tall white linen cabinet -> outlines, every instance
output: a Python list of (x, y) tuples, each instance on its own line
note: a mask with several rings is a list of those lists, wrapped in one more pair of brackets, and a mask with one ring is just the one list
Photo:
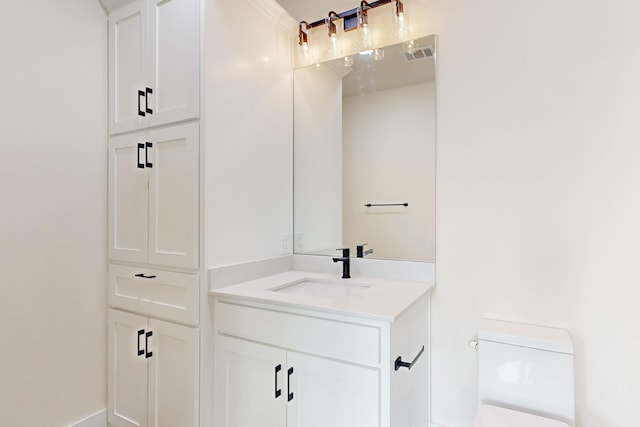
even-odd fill
[[(233, 191), (234, 177), (229, 175), (226, 192), (216, 192), (218, 187), (209, 183), (218, 179), (219, 162), (238, 162), (238, 149), (252, 157), (252, 147), (292, 139), (291, 51), (295, 26), (273, 0), (116, 0), (109, 11), (109, 216), (108, 422), (114, 426), (212, 427), (213, 423), (213, 338), (208, 293), (207, 269), (229, 262), (216, 254), (232, 252), (231, 259), (245, 261), (279, 255), (280, 248), (254, 253), (240, 242), (232, 244), (216, 235), (215, 230), (244, 227), (241, 214), (237, 223), (220, 224), (220, 211), (246, 205), (252, 195)], [(233, 139), (240, 127), (251, 138)], [(277, 128), (263, 129), (260, 123), (281, 123)], [(229, 119), (232, 111), (241, 111), (242, 115)], [(275, 221), (290, 223), (289, 216)]]

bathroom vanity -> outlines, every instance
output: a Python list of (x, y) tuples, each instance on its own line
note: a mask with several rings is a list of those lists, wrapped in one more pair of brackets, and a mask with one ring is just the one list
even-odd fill
[(406, 427), (428, 425), (429, 415), (429, 311), (429, 297), (432, 284), (366, 278), (340, 279), (332, 275), (297, 271), (291, 271), (211, 291), (214, 298), (215, 359), (216, 381), (215, 385), (216, 425), (221, 427), (284, 426)]

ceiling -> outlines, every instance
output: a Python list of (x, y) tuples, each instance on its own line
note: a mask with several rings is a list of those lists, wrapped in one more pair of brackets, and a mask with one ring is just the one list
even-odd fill
[[(325, 18), (330, 10), (332, 10), (338, 13), (356, 8), (359, 4), (359, 1), (349, 0), (332, 0), (328, 2), (316, 0), (276, 0), (295, 20), (300, 21), (304, 20), (309, 22), (313, 22)], [(98, 0), (107, 11), (111, 11), (125, 3), (131, 0)]]
[(128, 2), (130, 1), (128, 0), (99, 0), (99, 1), (102, 5), (106, 11), (110, 12), (114, 10)]
[(333, 0), (329, 1), (309, 0), (276, 0), (290, 15), (298, 21), (304, 20), (308, 22), (313, 22), (325, 18), (330, 10), (339, 13), (353, 9), (359, 6), (360, 2), (356, 0)]

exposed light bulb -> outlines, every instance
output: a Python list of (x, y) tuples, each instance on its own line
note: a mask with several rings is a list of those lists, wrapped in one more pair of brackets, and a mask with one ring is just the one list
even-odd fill
[(368, 25), (364, 25), (366, 26), (361, 27), (361, 34), (360, 38), (362, 47), (367, 48), (371, 47), (373, 44), (373, 39), (371, 35), (371, 32)]
[(340, 19), (337, 13), (332, 11), (331, 13), (330, 11), (326, 20), (328, 32), (328, 50), (331, 55), (335, 56), (339, 56), (342, 52), (337, 36), (337, 29), (336, 24), (332, 21), (335, 19)]
[(404, 38), (410, 34), (408, 23), (405, 15), (402, 13), (396, 16), (394, 31), (394, 36), (400, 38)]
[(357, 26), (359, 41), (362, 48), (368, 49), (372, 47), (374, 43), (373, 38), (368, 20), (368, 11), (364, 8), (369, 6), (364, 4), (366, 2), (361, 2), (363, 3), (357, 10)]
[(329, 53), (335, 56), (341, 55), (342, 51), (336, 35), (337, 34), (333, 34), (329, 36), (329, 42), (328, 47)]
[(311, 26), (305, 21), (301, 21), (299, 24), (299, 33), (298, 37), (299, 43), (303, 50), (303, 54), (306, 59), (310, 57), (309, 51), (308, 40), (308, 33), (306, 32)]
[(401, 39), (406, 37), (410, 35), (409, 23), (407, 17), (404, 12), (403, 4), (400, 0), (396, 0), (396, 11), (394, 17), (394, 36)]

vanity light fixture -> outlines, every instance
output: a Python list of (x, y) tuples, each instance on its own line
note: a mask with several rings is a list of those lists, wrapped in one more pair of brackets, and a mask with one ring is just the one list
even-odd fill
[(369, 24), (368, 15), (368, 11), (371, 7), (369, 3), (365, 0), (362, 0), (360, 6), (357, 10), (357, 29), (360, 42), (362, 48), (369, 49), (373, 46), (373, 38)]
[(410, 31), (408, 21), (404, 11), (404, 6), (401, 0), (396, 0), (396, 8), (394, 18), (394, 36), (398, 38), (403, 38), (409, 35)]
[(298, 43), (303, 50), (305, 57), (309, 56), (308, 30), (318, 27), (322, 25), (326, 25), (328, 38), (328, 51), (336, 57), (341, 53), (340, 42), (337, 29), (336, 21), (342, 20), (342, 30), (346, 32), (357, 29), (359, 39), (361, 46), (364, 50), (371, 50), (374, 44), (370, 26), (368, 12), (372, 9), (391, 3), (395, 4), (395, 10), (393, 14), (393, 35), (398, 38), (404, 39), (410, 34), (409, 25), (402, 0), (379, 0), (373, 1), (361, 0), (359, 7), (351, 10), (340, 13), (334, 11), (330, 11), (325, 19), (313, 22), (309, 24), (305, 21), (300, 21), (299, 26)]
[(301, 21), (299, 24), (299, 36), (298, 34), (299, 44), (303, 50), (304, 56), (307, 57), (309, 53), (308, 39), (308, 35), (307, 31), (311, 28), (309, 24), (305, 21)]
[(329, 40), (328, 46), (329, 52), (335, 55), (341, 53), (337, 36), (337, 27), (334, 21), (341, 18), (335, 11), (329, 11), (326, 21)]

